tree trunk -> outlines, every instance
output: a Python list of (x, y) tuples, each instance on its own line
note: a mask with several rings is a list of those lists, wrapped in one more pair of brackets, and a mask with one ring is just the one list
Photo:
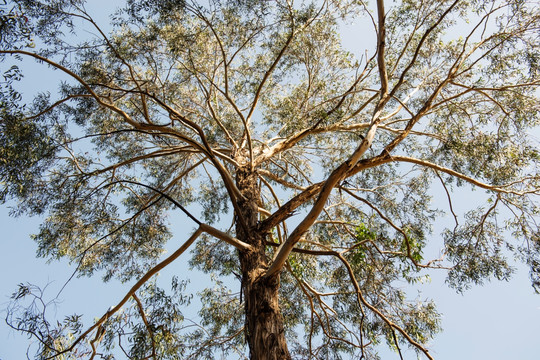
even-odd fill
[(236, 219), (236, 234), (239, 239), (253, 246), (253, 251), (239, 253), (242, 275), (242, 287), (245, 301), (246, 335), (250, 350), (250, 359), (255, 360), (276, 360), (291, 359), (285, 337), (283, 320), (278, 301), (279, 275), (266, 279), (262, 277), (268, 267), (268, 263), (265, 251), (265, 235), (257, 232), (258, 212), (258, 205), (260, 201), (260, 192), (256, 175), (246, 170), (237, 172), (237, 186), (244, 196), (246, 200), (239, 203), (241, 214), (244, 224), (240, 222), (240, 215)]

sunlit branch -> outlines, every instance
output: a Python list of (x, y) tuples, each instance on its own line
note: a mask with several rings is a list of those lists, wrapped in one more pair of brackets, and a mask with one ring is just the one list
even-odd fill
[(236, 200), (244, 198), (237, 188), (229, 171), (215, 158), (213, 149), (208, 142), (207, 138), (202, 128), (194, 122), (186, 118), (166, 104), (158, 98), (152, 95), (151, 97), (161, 106), (168, 111), (170, 115), (178, 119), (197, 132), (202, 141), (207, 154), (220, 174), (230, 195), (232, 202), (236, 209), (237, 205)]
[[(540, 81), (527, 82), (516, 84), (505, 85), (500, 87), (484, 87), (470, 86), (456, 82), (457, 81), (451, 81), (450, 84), (466, 89), (463, 91), (448, 97), (444, 98), (440, 101), (434, 104), (433, 104), (432, 108), (435, 109), (440, 106), (453, 100), (459, 99), (465, 95), (472, 92), (476, 92), (486, 97), (495, 104), (508, 116), (510, 115), (506, 109), (492, 96), (487, 93), (489, 91), (498, 92), (513, 91), (513, 89), (536, 86), (540, 86)], [(515, 94), (518, 95), (525, 96), (525, 95), (517, 93)]]
[[(340, 227), (344, 228), (343, 229), (349, 236), (354, 237), (354, 233), (347, 227), (351, 227), (350, 226), (354, 227), (354, 225), (344, 221), (332, 220), (319, 220), (314, 222), (314, 226), (318, 224), (324, 224), (332, 226), (336, 232), (337, 233), (341, 233), (339, 226)], [(328, 208), (323, 210), (325, 214), (328, 219), (332, 219), (332, 217), (329, 212)], [(340, 203), (342, 204), (337, 204), (334, 206), (338, 207), (344, 204), (345, 202)]]
[(426, 79), (424, 79), (407, 95), (405, 99), (402, 100), (395, 96), (392, 98), (399, 102), (400, 105), (392, 112), (389, 114), (382, 117), (380, 118), (383, 122), (388, 119), (392, 118), (394, 116), (399, 113), (399, 112), (403, 107), (411, 116), (415, 116), (406, 104), (417, 91), (421, 88), (423, 84)]
[(283, 221), (287, 218), (293, 215), (294, 211), (300, 206), (304, 204), (311, 199), (318, 193), (321, 188), (323, 184), (322, 183), (318, 183), (310, 186), (283, 205), (275, 212), (269, 217), (259, 224), (258, 231), (264, 232), (268, 231), (275, 226)]
[[(313, 198), (318, 194), (324, 183), (323, 182), (319, 182), (308, 187), (300, 193), (291, 199), (277, 210), (269, 217), (259, 224), (259, 230), (264, 232), (269, 230), (278, 224), (294, 214), (294, 212), (297, 208)], [(371, 168), (390, 161), (388, 155), (384, 156), (380, 155), (369, 159), (359, 161), (356, 165), (347, 172), (346, 177), (349, 177), (354, 175), (365, 169)]]
[(409, 63), (402, 72), (399, 79), (390, 92), (390, 95), (392, 98), (404, 82), (407, 74), (410, 70), (415, 64), (424, 43), (433, 30), (435, 30), (444, 19), (461, 0), (455, 0), (444, 12), (431, 27), (426, 30), (419, 42), (411, 59)]
[(376, 132), (380, 114), (376, 110), (373, 121), (366, 135), (358, 147), (348, 159), (336, 168), (328, 177), (322, 185), (320, 192), (310, 211), (293, 231), (285, 242), (281, 245), (265, 275), (267, 277), (275, 276), (281, 269), (291, 251), (303, 235), (314, 223), (323, 209), (327, 200), (335, 186), (346, 177), (350, 171), (354, 169), (359, 162), (363, 154), (370, 148)]
[(248, 145), (250, 157), (249, 161), (251, 168), (252, 170), (254, 166), (253, 162), (254, 160), (252, 144), (250, 131), (249, 127), (251, 118), (254, 112), (260, 97), (261, 92), (268, 79), (276, 67), (279, 62), (282, 58), (293, 39), (296, 33), (296, 32), (293, 28), (290, 33), (285, 43), (282, 47), (280, 51), (264, 75), (258, 86), (253, 99), (251, 107), (244, 121), (246, 140)]
[(422, 107), (418, 111), (409, 121), (401, 133), (397, 136), (387, 145), (385, 147), (382, 153), (388, 154), (404, 140), (412, 130), (413, 126), (430, 110), (433, 108), (433, 103), (444, 87), (451, 81), (454, 76), (455, 72), (458, 68), (454, 68), (448, 75), (436, 88), (431, 94)]
[(203, 231), (200, 227), (199, 227), (184, 244), (168, 257), (159, 263), (151, 269), (140, 279), (131, 288), (124, 297), (124, 298), (108, 311), (90, 327), (77, 338), (70, 346), (63, 350), (58, 352), (52, 356), (48, 357), (43, 360), (49, 360), (68, 352), (72, 351), (75, 347), (79, 343), (95, 330), (100, 328), (109, 318), (122, 308), (123, 305), (132, 297), (135, 292), (145, 284), (148, 280), (175, 260), (184, 252), (188, 249)]
[[(505, 43), (508, 39), (507, 37), (503, 37), (500, 41), (497, 42), (489, 48), (477, 58), (469, 64), (459, 72), (456, 71), (456, 77), (459, 77), (468, 72), (472, 69), (486, 57), (495, 50)], [(462, 65), (469, 56), (473, 54), (474, 51), (482, 45), (488, 41), (484, 39), (484, 41), (477, 44), (473, 47), (473, 50), (470, 50), (468, 54), (461, 59), (461, 62), (457, 61), (461, 58), (457, 58), (454, 67), (457, 69)], [(504, 34), (495, 34), (499, 36)]]
[(448, 168), (443, 167), (434, 163), (424, 160), (414, 158), (410, 157), (400, 156), (393, 156), (384, 162), (406, 162), (415, 164), (430, 168), (447, 174), (461, 179), (467, 182), (484, 189), (490, 190), (501, 193), (512, 194), (522, 196), (528, 194), (540, 194), (540, 188), (533, 188), (529, 190), (525, 191), (517, 191), (507, 188), (516, 183), (505, 184), (496, 186), (487, 184), (477, 180), (464, 174), (458, 172)]
[[(279, 244), (283, 243), (284, 239), (287, 235), (287, 229), (286, 224), (287, 223), (283, 222), (282, 223), (277, 225), (276, 228), (277, 235)], [(271, 193), (277, 207), (279, 208), (281, 207), (281, 203), (278, 197), (270, 183), (263, 177), (259, 176), (260, 179), (263, 184), (268, 188)], [(272, 215), (269, 211), (265, 211), (265, 218), (266, 218)], [(283, 228), (283, 233), (282, 231)]]
[(202, 223), (200, 225), (200, 229), (205, 232), (231, 245), (242, 251), (247, 251), (252, 249), (251, 245), (245, 243), (235, 238), (224, 232), (212, 227), (212, 226)]
[(407, 341), (416, 347), (421, 351), (431, 360), (433, 359), (426, 349), (420, 344), (413, 339), (399, 326), (386, 317), (382, 312), (375, 307), (368, 303), (363, 296), (363, 295), (353, 270), (349, 263), (342, 254), (327, 247), (326, 245), (315, 243), (309, 242), (324, 249), (324, 255), (332, 256), (336, 257), (343, 263), (347, 270), (359, 301), (359, 305), (362, 310), (362, 305), (366, 306), (369, 309), (374, 313), (382, 320), (393, 330), (397, 330), (401, 335), (407, 339)]
[[(278, 154), (283, 152), (291, 148), (308, 136), (332, 131), (345, 130), (355, 130), (370, 127), (370, 123), (355, 124), (351, 125), (334, 124), (324, 127), (319, 127), (323, 120), (323, 119), (329, 116), (340, 108), (348, 95), (354, 93), (353, 90), (362, 78), (363, 74), (362, 73), (355, 81), (348, 91), (341, 95), (338, 103), (322, 117), (309, 127), (296, 133), (276, 144), (270, 147), (266, 147), (257, 158), (253, 162), (254, 166), (257, 166)], [(376, 93), (366, 101), (344, 121), (346, 121), (354, 117), (367, 107), (369, 104), (379, 96), (377, 90)]]

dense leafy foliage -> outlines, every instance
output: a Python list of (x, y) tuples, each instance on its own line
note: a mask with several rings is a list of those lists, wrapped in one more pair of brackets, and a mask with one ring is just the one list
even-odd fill
[[(369, 1), (212, 0), (207, 2), (185, 1), (128, 0), (112, 17), (106, 31), (92, 17), (83, 0), (13, 0), (2, 6), (0, 62), (4, 66), (0, 97), (0, 200), (17, 200), (16, 215), (35, 214), (47, 216), (35, 237), (41, 257), (72, 260), (78, 275), (102, 275), (105, 280), (137, 281), (123, 300), (86, 329), (77, 314), (52, 327), (45, 315), (41, 292), (30, 285), (19, 286), (8, 319), (12, 326), (38, 339), (37, 358), (114, 356), (120, 352), (134, 359), (212, 358), (218, 355), (259, 358), (272, 358), (270, 349), (257, 349), (250, 300), (256, 289), (278, 289), (277, 329), (283, 326), (290, 356), (300, 359), (377, 358), (377, 345), (385, 342), (399, 353), (405, 345), (430, 358), (428, 342), (439, 330), (439, 315), (433, 302), (411, 300), (397, 282), (419, 283), (434, 269), (448, 272), (448, 284), (459, 291), (492, 278), (508, 279), (513, 271), (507, 257), (515, 254), (530, 266), (533, 286), (540, 291), (539, 171), (538, 128), (540, 119), (538, 46), (540, 38), (540, 10), (535, 0)], [(197, 326), (183, 318), (182, 309), (192, 301), (182, 280), (174, 279), (171, 293), (159, 288), (151, 277), (190, 248), (189, 266), (211, 274), (216, 281), (198, 295), (201, 305)], [(58, 94), (40, 93), (28, 104), (15, 88), (25, 69), (18, 61), (27, 58), (59, 72)], [(167, 216), (173, 211), (185, 215), (184, 229), (198, 228), (173, 235), (187, 242), (164, 261), (164, 248), (173, 234)], [(477, 189), (482, 203), (459, 202), (457, 193)], [(341, 38), (344, 26), (356, 30), (354, 47), (347, 48)], [(440, 233), (432, 230), (445, 212), (456, 221)], [(444, 201), (432, 201), (434, 188), (442, 188)], [(240, 294), (231, 290), (232, 282), (241, 281)]]

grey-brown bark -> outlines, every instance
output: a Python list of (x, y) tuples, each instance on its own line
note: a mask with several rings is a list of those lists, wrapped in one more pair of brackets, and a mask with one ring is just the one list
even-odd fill
[(283, 319), (278, 302), (279, 275), (269, 278), (263, 277), (268, 267), (268, 262), (265, 251), (265, 234), (257, 230), (258, 220), (258, 207), (260, 196), (260, 191), (255, 174), (246, 170), (237, 172), (237, 185), (245, 199), (239, 202), (239, 208), (242, 213), (237, 215), (236, 227), (237, 237), (252, 246), (251, 250), (241, 251), (239, 255), (242, 274), (242, 285), (245, 302), (246, 336), (250, 350), (250, 356), (252, 360), (291, 359), (285, 337)]

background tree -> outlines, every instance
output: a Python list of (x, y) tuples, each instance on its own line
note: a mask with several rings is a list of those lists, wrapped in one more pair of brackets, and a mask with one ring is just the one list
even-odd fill
[[(0, 101), (2, 117), (0, 169), (2, 200), (18, 199), (16, 214), (47, 215), (36, 237), (39, 255), (53, 259), (66, 257), (76, 265), (76, 275), (102, 274), (104, 279), (137, 280), (123, 299), (87, 328), (76, 315), (54, 325), (43, 316), (40, 292), (31, 286), (21, 286), (13, 296), (16, 304), (31, 303), (29, 307), (13, 307), (7, 319), (12, 326), (38, 339), (38, 358), (114, 356), (115, 345), (132, 358), (210, 358), (219, 352), (258, 359), (376, 357), (376, 344), (385, 341), (400, 354), (405, 345), (432, 359), (426, 344), (439, 329), (439, 316), (432, 302), (410, 302), (396, 282), (404, 280), (414, 285), (433, 269), (448, 271), (448, 283), (459, 291), (490, 278), (507, 279), (513, 271), (506, 258), (513, 253), (530, 265), (533, 287), (540, 289), (540, 239), (537, 221), (539, 186), (537, 143), (532, 135), (539, 122), (539, 9), (536, 1), (402, 1), (398, 2), (250, 0), (196, 2), (180, 1), (129, 0), (112, 18), (112, 31), (104, 31), (85, 9), (84, 1), (16, 0), (2, 6), (1, 60), (6, 64), (27, 57), (63, 73), (56, 98), (43, 92), (27, 105), (13, 86), (22, 74), (17, 64), (5, 71)], [(190, 266), (217, 276), (216, 286), (201, 292), (200, 329), (184, 325), (181, 308), (189, 301), (183, 280), (174, 279), (171, 293), (157, 287), (152, 277), (190, 248)], [(366, 23), (372, 32), (357, 35), (365, 43), (366, 53), (359, 59), (342, 47), (339, 31), (342, 23)], [(171, 256), (162, 254), (171, 235), (166, 214), (180, 210), (195, 228), (176, 235), (186, 240)], [(463, 214), (454, 212), (453, 195), (465, 184), (485, 191), (485, 203)], [(430, 231), (442, 212), (451, 212), (456, 223), (438, 236)], [(448, 202), (433, 203), (428, 193), (435, 182), (443, 185)], [(241, 294), (233, 294), (222, 278), (241, 281)], [(93, 29), (90, 40), (77, 40), (80, 27)]]

